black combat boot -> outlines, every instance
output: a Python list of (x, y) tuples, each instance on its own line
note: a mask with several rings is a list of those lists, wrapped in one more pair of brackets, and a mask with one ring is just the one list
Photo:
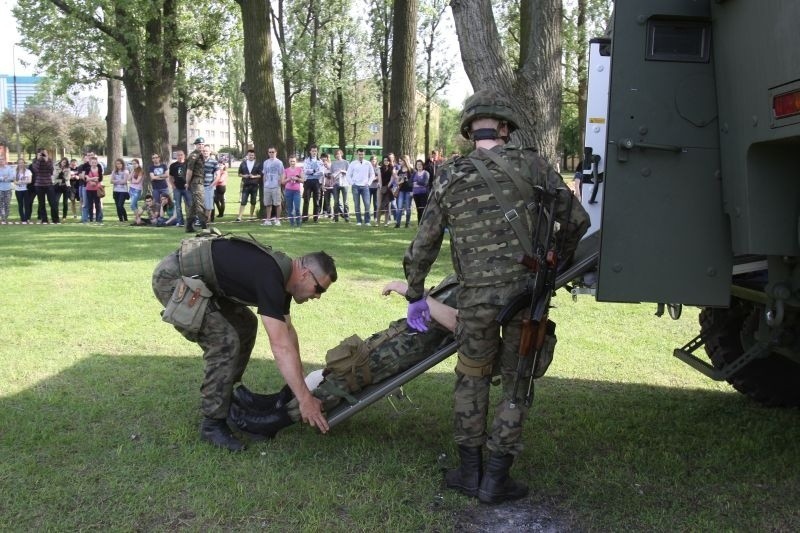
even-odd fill
[(294, 423), (289, 416), (287, 407), (285, 405), (266, 412), (262, 414), (254, 414), (239, 407), (236, 403), (232, 403), (229, 412), (229, 419), (244, 433), (270, 438), (274, 438), (278, 431)]
[(521, 483), (514, 481), (509, 475), (509, 471), (514, 459), (513, 455), (509, 454), (501, 454), (492, 452), (487, 462), (486, 470), (481, 481), (478, 493), (478, 498), (482, 503), (493, 504), (514, 500), (524, 497), (528, 494), (528, 487)]
[(266, 395), (252, 392), (243, 385), (239, 385), (233, 392), (233, 401), (245, 410), (253, 414), (264, 414), (262, 413), (286, 405), (294, 396), (287, 384), (277, 393)]
[(477, 496), (481, 480), (482, 468), (482, 447), (470, 447), (459, 445), (460, 467), (448, 471), (445, 475), (446, 487), (455, 489), (468, 496), (473, 497)]
[(185, 229), (186, 233), (194, 233), (195, 231), (193, 222), (187, 220)]
[(222, 448), (225, 448), (231, 451), (241, 451), (245, 449), (245, 445), (235, 437), (229, 428), (225, 419), (215, 419), (204, 417), (200, 427), (200, 439)]

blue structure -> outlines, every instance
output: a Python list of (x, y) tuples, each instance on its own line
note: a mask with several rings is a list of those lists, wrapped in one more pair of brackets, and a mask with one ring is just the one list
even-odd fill
[[(36, 93), (40, 84), (44, 78), (36, 76), (16, 76), (16, 92), (19, 103), (19, 112), (24, 109), (29, 98), (33, 97)], [(14, 112), (14, 75), (0, 74), (0, 113), (8, 110)]]

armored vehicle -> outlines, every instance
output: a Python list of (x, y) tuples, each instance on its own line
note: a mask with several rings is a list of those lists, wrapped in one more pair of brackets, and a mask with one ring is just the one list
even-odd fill
[[(591, 239), (599, 243), (599, 268), (572, 286), (573, 294), (592, 292), (599, 301), (654, 302), (676, 319), (683, 305), (701, 306), (699, 335), (674, 351), (675, 356), (713, 379), (728, 381), (738, 390), (768, 405), (800, 406), (800, 47), (800, 2), (793, 0), (617, 0), (608, 38), (592, 40), (591, 49), (582, 201), (592, 217)], [(699, 354), (703, 346), (709, 359)]]

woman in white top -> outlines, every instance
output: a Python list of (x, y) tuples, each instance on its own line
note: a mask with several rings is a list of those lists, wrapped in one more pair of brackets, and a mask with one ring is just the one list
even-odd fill
[(28, 224), (30, 219), (33, 199), (29, 192), (28, 187), (32, 180), (32, 174), (23, 159), (18, 159), (15, 175), (15, 193), (18, 205), (20, 220), (22, 224)]
[(120, 222), (126, 222), (128, 219), (127, 212), (125, 208), (125, 203), (129, 196), (128, 189), (129, 173), (125, 166), (123, 159), (116, 159), (114, 163), (114, 169), (111, 177), (113, 188), (113, 197), (116, 208), (117, 215)]

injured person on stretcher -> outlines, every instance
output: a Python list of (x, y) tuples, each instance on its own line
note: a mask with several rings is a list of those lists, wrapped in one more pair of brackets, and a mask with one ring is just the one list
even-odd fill
[[(326, 353), (326, 369), (309, 374), (307, 382), (312, 394), (322, 402), (325, 411), (329, 412), (343, 400), (355, 403), (353, 394), (372, 384), (379, 383), (413, 366), (453, 341), (457, 312), (455, 307), (458, 284), (455, 275), (450, 275), (428, 293), (427, 300), (433, 321), (426, 332), (418, 332), (407, 327), (405, 318), (392, 322), (387, 329), (372, 335), (364, 340), (355, 335), (348, 337)], [(301, 420), (299, 406), (288, 386), (273, 394), (257, 394), (240, 385), (234, 391), (228, 419), (243, 432), (255, 436), (274, 437), (279, 430)], [(404, 296), (407, 286), (403, 281), (392, 281), (383, 288), (382, 294), (388, 295), (394, 292)], [(321, 372), (322, 380), (317, 377)]]

